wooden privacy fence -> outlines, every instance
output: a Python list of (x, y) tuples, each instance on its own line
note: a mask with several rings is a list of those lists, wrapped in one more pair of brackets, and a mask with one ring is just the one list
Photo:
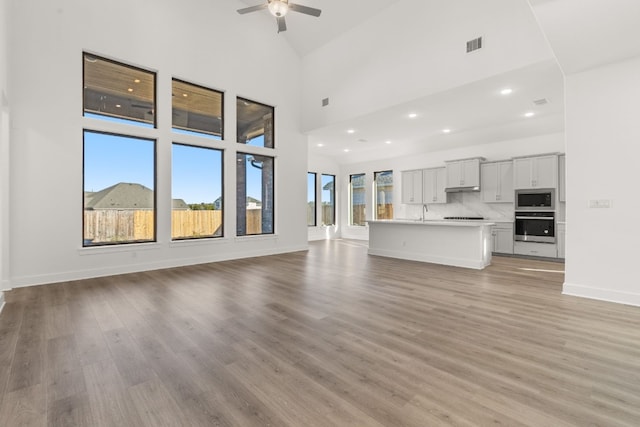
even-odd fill
[[(150, 210), (86, 210), (84, 214), (84, 239), (96, 243), (101, 243), (154, 240), (154, 212)], [(172, 210), (171, 233), (172, 238), (183, 238), (221, 235), (222, 226), (222, 210)], [(254, 234), (259, 234), (261, 227), (261, 210), (247, 210), (247, 228)]]

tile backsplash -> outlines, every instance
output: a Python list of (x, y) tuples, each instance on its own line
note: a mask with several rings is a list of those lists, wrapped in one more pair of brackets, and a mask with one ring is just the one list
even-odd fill
[[(427, 204), (428, 211), (424, 218), (429, 219), (441, 219), (445, 216), (457, 216), (484, 217), (485, 219), (496, 220), (513, 221), (514, 217), (514, 203), (483, 203), (480, 197), (480, 192), (461, 192), (447, 194), (448, 200), (447, 204)], [(400, 205), (401, 209), (397, 210), (396, 219), (414, 219), (421, 218), (423, 205)]]

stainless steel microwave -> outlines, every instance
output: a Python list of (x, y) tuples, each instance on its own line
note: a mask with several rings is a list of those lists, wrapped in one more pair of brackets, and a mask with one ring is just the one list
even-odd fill
[(530, 210), (534, 210), (538, 211), (543, 210), (551, 211), (555, 210), (555, 189), (530, 189), (526, 190), (516, 190), (515, 199), (515, 207), (517, 211)]

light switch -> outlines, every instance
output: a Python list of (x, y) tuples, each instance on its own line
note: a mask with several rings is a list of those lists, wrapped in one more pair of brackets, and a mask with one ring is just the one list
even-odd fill
[(610, 208), (611, 206), (611, 200), (603, 199), (599, 200), (589, 200), (588, 205), (589, 208)]

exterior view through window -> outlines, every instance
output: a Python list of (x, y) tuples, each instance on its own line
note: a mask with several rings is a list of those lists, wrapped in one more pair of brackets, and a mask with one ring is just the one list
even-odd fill
[(237, 235), (241, 236), (274, 233), (274, 158), (272, 157), (238, 152), (237, 156), (236, 175), (237, 184), (236, 195), (237, 217)]
[(241, 98), (237, 98), (236, 108), (237, 107), (236, 115), (237, 125), (237, 143), (269, 148), (274, 148), (274, 108), (260, 103)]
[(316, 226), (316, 196), (317, 178), (317, 174), (312, 172), (308, 172), (308, 177), (307, 186), (308, 190), (307, 211), (307, 226)]
[(156, 97), (155, 93), (156, 81), (155, 73), (102, 58), (88, 53), (83, 53), (83, 92), (84, 116), (103, 119), (118, 123), (135, 124), (146, 127), (155, 127), (156, 119)]
[(223, 161), (222, 150), (185, 145), (174, 143), (172, 147), (172, 214), (171, 233), (172, 239), (188, 239), (214, 237), (221, 237), (223, 233), (223, 202), (222, 193)]
[(326, 226), (335, 225), (335, 176), (323, 174), (321, 177), (321, 182), (322, 196), (321, 200), (322, 206), (322, 225)]
[(204, 136), (220, 140), (223, 139), (223, 93), (179, 80), (173, 78), (172, 83), (172, 125), (174, 132)]
[(374, 187), (375, 219), (393, 219), (393, 172), (391, 171), (374, 172)]
[(349, 194), (350, 210), (350, 216), (349, 220), (351, 226), (363, 226), (366, 224), (365, 211), (365, 174), (355, 174), (350, 176)]
[(155, 241), (155, 141), (147, 139), (88, 131), (84, 131), (84, 204), (84, 219), (83, 246), (105, 245), (110, 244)]

